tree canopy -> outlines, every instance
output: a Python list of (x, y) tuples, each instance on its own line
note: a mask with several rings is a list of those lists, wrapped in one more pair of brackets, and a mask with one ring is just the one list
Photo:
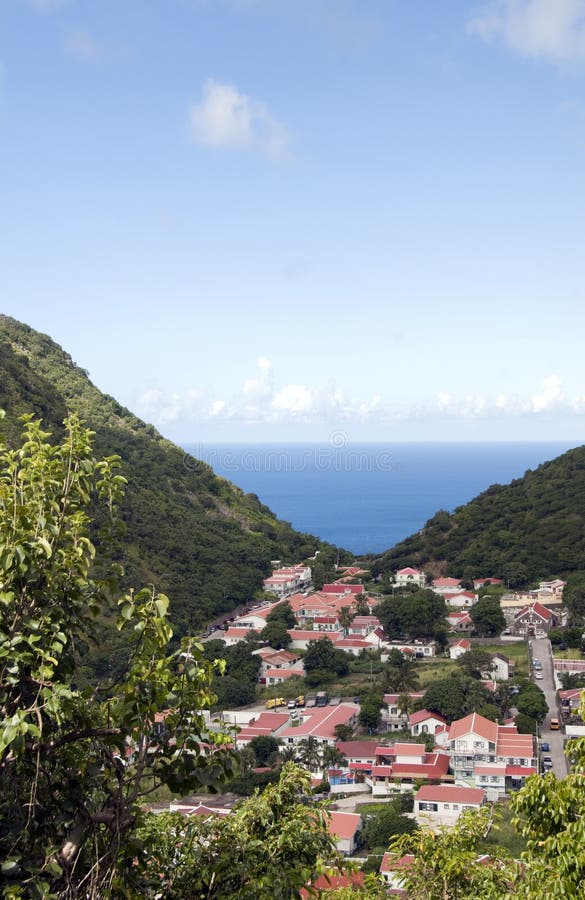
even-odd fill
[[(161, 784), (184, 792), (203, 785), (215, 787), (236, 763), (233, 753), (202, 753), (202, 741), (222, 743), (226, 736), (206, 733), (202, 711), (212, 705), (211, 679), (213, 664), (202, 659), (202, 647), (187, 639), (170, 651), (172, 632), (167, 619), (168, 599), (151, 588), (121, 594), (116, 590), (121, 570), (107, 559), (106, 551), (125, 483), (116, 457), (94, 460), (90, 432), (73, 416), (66, 421), (64, 441), (53, 445), (37, 421), (26, 420), (21, 446), (12, 451), (0, 446), (0, 854), (3, 861), (0, 883), (6, 897), (102, 897), (131, 877), (136, 847), (133, 842), (145, 795)], [(82, 662), (97, 634), (96, 624), (108, 615), (130, 648), (129, 661), (121, 679), (90, 686), (84, 681)], [(87, 509), (93, 500), (100, 506), (103, 522), (95, 544), (90, 538), (91, 520)]]

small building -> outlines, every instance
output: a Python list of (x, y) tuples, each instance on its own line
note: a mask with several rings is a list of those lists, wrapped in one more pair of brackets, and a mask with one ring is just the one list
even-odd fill
[(451, 632), (468, 634), (472, 632), (474, 627), (473, 621), (467, 611), (453, 611), (447, 615), (447, 622)]
[(470, 809), (479, 809), (486, 800), (486, 794), (482, 789), (443, 784), (444, 785), (423, 785), (416, 793), (414, 803), (414, 817), (420, 825), (433, 827), (454, 825), (463, 811)]
[(471, 650), (471, 640), (463, 638), (458, 640), (450, 646), (449, 651), (450, 658), (456, 660)]
[(416, 587), (423, 588), (426, 583), (426, 577), (423, 572), (412, 567), (406, 567), (397, 571), (394, 580), (397, 587), (405, 587), (409, 585), (415, 585)]
[(424, 709), (412, 714), (409, 718), (409, 725), (412, 736), (425, 735), (423, 734), (435, 735), (437, 728), (444, 727), (447, 723), (445, 719), (439, 714)]
[(459, 579), (448, 577), (440, 577), (433, 580), (432, 585), (432, 590), (445, 598), (447, 602), (450, 602), (449, 595), (460, 593), (463, 589)]
[(407, 897), (408, 895), (404, 888), (404, 878), (401, 874), (411, 866), (416, 858), (411, 854), (406, 854), (397, 859), (387, 850), (382, 859), (379, 870), (390, 895)]
[(558, 619), (549, 608), (544, 606), (540, 602), (536, 602), (526, 605), (514, 612), (513, 617), (514, 629), (527, 635), (535, 635), (537, 631), (542, 631), (547, 632), (558, 624)]
[(357, 847), (358, 840), (358, 836), (362, 826), (362, 820), (360, 815), (356, 813), (333, 811), (328, 812), (329, 819), (328, 824), (329, 832), (335, 839), (338, 852), (346, 856), (352, 855)]
[[(515, 661), (500, 653), (496, 653), (493, 657), (491, 674), (495, 681), (506, 681), (514, 675)], [(490, 673), (486, 676), (489, 678)]]

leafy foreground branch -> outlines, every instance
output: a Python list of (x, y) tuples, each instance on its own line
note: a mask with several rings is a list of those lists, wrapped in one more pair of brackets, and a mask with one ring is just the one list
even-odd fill
[[(279, 783), (247, 801), (227, 817), (203, 821), (145, 812), (144, 800), (162, 784), (180, 795), (202, 788), (214, 790), (239, 767), (238, 754), (224, 746), (232, 737), (207, 731), (203, 714), (216, 700), (210, 685), (214, 668), (224, 671), (223, 661), (206, 661), (200, 644), (186, 640), (171, 650), (172, 632), (167, 620), (168, 599), (151, 588), (118, 596), (120, 569), (107, 561), (107, 551), (116, 533), (116, 513), (124, 488), (117, 457), (94, 460), (90, 434), (74, 416), (66, 420), (64, 442), (55, 446), (39, 423), (27, 417), (21, 446), (12, 452), (0, 445), (0, 860), (0, 892), (6, 898), (222, 898), (293, 898), (339, 858), (327, 826), (326, 812), (311, 801), (310, 774), (287, 763)], [(114, 622), (125, 644), (129, 660), (121, 679), (87, 686), (83, 665), (104, 621)], [(90, 507), (101, 525), (92, 543)]]
[[(147, 790), (166, 784), (174, 791), (187, 791), (204, 785), (213, 788), (237, 765), (231, 751), (203, 753), (202, 742), (224, 742), (224, 736), (206, 734), (203, 713), (215, 700), (210, 686), (214, 664), (202, 659), (202, 648), (189, 640), (169, 653), (172, 632), (167, 621), (168, 599), (151, 589), (115, 596), (120, 569), (96, 558), (96, 548), (90, 539), (89, 504), (97, 501), (102, 527), (95, 544), (104, 552), (115, 525), (117, 507), (124, 488), (116, 456), (96, 461), (92, 456), (91, 435), (74, 416), (67, 420), (64, 443), (53, 445), (39, 423), (26, 418), (21, 446), (12, 452), (0, 446), (0, 856), (2, 860), (0, 886), (5, 897), (102, 897), (118, 893), (128, 896), (135, 881), (136, 832), (142, 821), (141, 805)], [(82, 662), (97, 635), (96, 627), (107, 617), (114, 620), (130, 654), (126, 672), (117, 683), (83, 686)], [(164, 732), (154, 735), (155, 715), (165, 709)]]

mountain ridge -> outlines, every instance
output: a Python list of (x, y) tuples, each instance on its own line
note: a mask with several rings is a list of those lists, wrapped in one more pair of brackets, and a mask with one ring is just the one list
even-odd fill
[(199, 629), (207, 620), (249, 601), (270, 571), (271, 558), (304, 559), (319, 549), (327, 556), (335, 553), (337, 549), (313, 536), (297, 532), (289, 524), (278, 519), (254, 494), (248, 494), (214, 473), (211, 467), (185, 452), (93, 384), (86, 373), (52, 338), (0, 313), (0, 405), (7, 413), (2, 429), (9, 443), (17, 441), (21, 428), (18, 416), (29, 412), (43, 419), (43, 424), (59, 435), (67, 411), (77, 412), (94, 433), (95, 455), (119, 454), (129, 483), (121, 513), (127, 531), (123, 561), (129, 583), (153, 583), (171, 597), (171, 615), (180, 632)]

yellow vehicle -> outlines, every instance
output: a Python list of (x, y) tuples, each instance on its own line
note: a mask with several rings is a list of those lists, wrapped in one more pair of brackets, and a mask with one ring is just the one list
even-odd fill
[(299, 695), (296, 699), (296, 703), (297, 707), (304, 707), (305, 705), (305, 699), (304, 695)]
[(284, 698), (280, 697), (272, 698), (267, 700), (265, 705), (267, 709), (275, 709), (273, 708), (284, 706), (286, 702)]
[(559, 730), (560, 728), (559, 720), (556, 718), (551, 718), (550, 723), (550, 729), (553, 730)]

